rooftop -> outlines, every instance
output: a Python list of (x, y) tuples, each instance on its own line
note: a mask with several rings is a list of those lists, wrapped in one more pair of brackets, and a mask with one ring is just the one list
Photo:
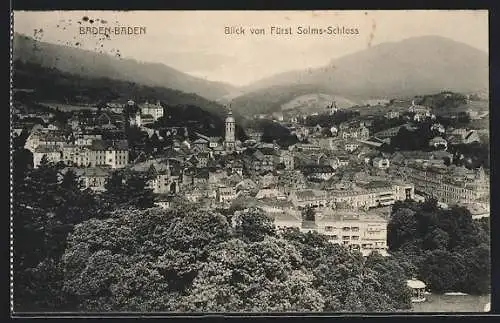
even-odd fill
[(413, 289), (421, 289), (426, 287), (426, 284), (423, 282), (419, 280), (413, 279), (409, 280), (407, 280), (407, 286)]
[(108, 177), (110, 174), (111, 170), (107, 168), (97, 167), (91, 167), (87, 168), (69, 168), (74, 171), (76, 175), (83, 177)]
[(56, 153), (61, 152), (62, 148), (56, 145), (39, 145), (35, 150), (36, 153)]
[(109, 140), (95, 139), (97, 140), (93, 140), (92, 144), (89, 149), (96, 150), (106, 150), (110, 149), (119, 150), (128, 150), (128, 144), (127, 140), (120, 140), (112, 141), (114, 140)]

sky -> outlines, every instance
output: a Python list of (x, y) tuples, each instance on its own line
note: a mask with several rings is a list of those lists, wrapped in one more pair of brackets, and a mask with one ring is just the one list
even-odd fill
[[(239, 86), (245, 85), (277, 73), (298, 69), (319, 67), (325, 65), (333, 59), (385, 42), (393, 42), (417, 36), (434, 35), (446, 37), (488, 52), (488, 12), (484, 10), (395, 10), (391, 11), (66, 11), (34, 12), (14, 11), (14, 31), (43, 41), (113, 54), (119, 49), (122, 58), (131, 58), (141, 61), (163, 63), (183, 72), (209, 80), (224, 82)], [(80, 27), (145, 27), (145, 31), (135, 35), (113, 34), (108, 38), (90, 33), (81, 33)], [(298, 34), (299, 28), (309, 27), (318, 29), (341, 28), (355, 31), (349, 34)], [(292, 34), (270, 34), (272, 27), (291, 28)], [(225, 34), (226, 27), (243, 28), (246, 34)], [(265, 34), (251, 34), (250, 28), (264, 29)]]

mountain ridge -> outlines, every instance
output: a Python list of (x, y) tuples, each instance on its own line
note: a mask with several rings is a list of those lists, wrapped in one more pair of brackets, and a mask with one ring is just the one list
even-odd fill
[(205, 80), (182, 72), (163, 63), (144, 62), (129, 58), (123, 58), (104, 53), (95, 52), (74, 47), (40, 41), (25, 35), (15, 33), (13, 43), (13, 59), (25, 62), (37, 63), (44, 67), (55, 68), (63, 72), (91, 77), (104, 77), (151, 86), (158, 86), (177, 90), (188, 93), (194, 93), (211, 100), (215, 100), (234, 91), (236, 87), (225, 83)]
[(489, 66), (487, 53), (471, 46), (440, 36), (418, 36), (395, 42), (381, 43), (363, 50), (334, 59), (324, 66), (317, 68), (309, 68), (281, 73), (260, 80), (243, 88), (244, 94), (233, 99), (234, 110), (252, 114), (250, 107), (258, 105), (257, 111), (276, 111), (279, 105), (273, 97), (287, 92), (286, 99), (304, 95), (304, 88), (309, 88), (312, 93), (324, 93), (341, 96), (354, 101), (358, 100), (406, 97), (443, 91), (464, 92), (489, 91)]

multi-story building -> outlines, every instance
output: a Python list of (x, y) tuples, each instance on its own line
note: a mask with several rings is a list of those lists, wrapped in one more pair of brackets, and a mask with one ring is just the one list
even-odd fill
[(53, 163), (57, 163), (63, 160), (62, 152), (61, 151), (61, 147), (57, 145), (39, 145), (34, 149), (33, 154), (33, 164), (34, 168), (37, 168), (40, 164), (44, 156), (46, 157), (47, 161)]
[(180, 177), (181, 177), (179, 172), (174, 172), (168, 160), (165, 161), (156, 159), (157, 160), (151, 160), (134, 165), (131, 169), (134, 171), (144, 173), (148, 178), (148, 187), (153, 190), (153, 193), (158, 194), (177, 194), (180, 190)]
[(152, 104), (147, 101), (143, 104), (139, 105), (141, 115), (151, 115), (155, 122), (157, 120), (164, 115), (164, 109), (160, 102), (158, 100), (156, 104)]
[(335, 171), (332, 166), (328, 165), (305, 165), (300, 167), (301, 172), (309, 179), (322, 180), (329, 180), (335, 173)]
[(92, 140), (91, 145), (79, 145), (69, 144), (44, 146), (38, 147), (42, 149), (35, 149), (34, 160), (34, 166), (37, 167), (41, 158), (45, 155), (52, 160), (62, 161), (67, 165), (71, 166), (90, 167), (103, 166), (115, 169), (125, 167), (128, 163), (128, 144), (126, 140)]
[(400, 113), (397, 111), (388, 111), (385, 115), (386, 118), (389, 119), (393, 119), (398, 118), (400, 117)]
[(102, 139), (102, 135), (97, 133), (78, 133), (75, 135), (75, 139), (74, 141), (75, 145), (80, 146), (90, 146), (94, 140), (100, 140)]
[(369, 138), (369, 129), (363, 125), (357, 126), (341, 125), (339, 135), (340, 138), (345, 139), (354, 139), (365, 140)]
[(390, 173), (406, 181), (413, 183), (417, 192), (425, 196), (430, 196), (435, 198), (439, 201), (447, 204), (470, 203), (483, 199), (489, 199), (489, 182), (482, 167), (474, 171), (469, 171), (463, 168), (451, 167), (432, 165), (426, 162), (412, 161), (393, 164), (395, 167), (390, 167)]
[(400, 200), (413, 199), (415, 192), (412, 184), (400, 183), (393, 183), (385, 182), (377, 183), (373, 182), (363, 186), (365, 187), (356, 186), (350, 189), (312, 190), (314, 189), (296, 190), (291, 192), (288, 198), (297, 208), (312, 207), (335, 207), (338, 205), (346, 205), (352, 208), (357, 209), (363, 208), (364, 209), (392, 205), (395, 201)]
[(360, 144), (355, 142), (349, 142), (344, 145), (344, 149), (349, 152), (352, 152), (359, 148)]
[(279, 200), (281, 199), (285, 200), (286, 199), (286, 195), (281, 191), (277, 189), (273, 188), (263, 188), (258, 191), (255, 197), (257, 199), (274, 198)]
[(309, 143), (298, 143), (294, 145), (294, 148), (298, 150), (296, 151), (303, 152), (317, 152), (321, 150), (322, 149), (320, 145)]
[(50, 131), (34, 130), (28, 137), (25, 144), (25, 148), (33, 152), (34, 152), (37, 147), (41, 145), (48, 146), (57, 146), (61, 147), (68, 142), (68, 138), (62, 132), (56, 131)]
[(275, 166), (275, 162), (279, 161), (279, 157), (278, 157), (273, 154), (269, 153), (263, 154), (260, 150), (256, 150), (250, 157), (250, 163), (248, 166), (248, 168), (257, 172), (262, 172), (273, 171)]
[(430, 116), (431, 110), (431, 109), (425, 106), (416, 104), (415, 103), (413, 100), (412, 103), (410, 107), (408, 108), (408, 112), (413, 113), (421, 114), (423, 115)]
[(233, 187), (218, 187), (216, 191), (216, 198), (219, 203), (222, 203), (230, 201), (236, 198), (237, 197), (237, 193), (235, 188)]
[(367, 256), (375, 250), (384, 256), (388, 256), (387, 235), (387, 220), (376, 214), (361, 211), (333, 210), (330, 208), (324, 208), (318, 209), (313, 220), (307, 220), (303, 219), (300, 211), (294, 210), (292, 205), (287, 205), (286, 202), (274, 200), (257, 203), (256, 207), (262, 209), (266, 214), (272, 218), (276, 229), (279, 232), (291, 228), (296, 228), (303, 232), (316, 232), (327, 237), (329, 242), (342, 245), (354, 250), (361, 252), (363, 256)]
[(125, 105), (123, 103), (115, 102), (110, 102), (106, 103), (106, 110), (110, 111), (117, 114), (122, 114), (125, 109)]
[(293, 153), (287, 150), (281, 150), (280, 152), (280, 156), (279, 160), (284, 166), (286, 170), (293, 170), (295, 166), (294, 162), (294, 158)]
[(84, 155), (90, 166), (90, 167), (97, 166), (107, 165), (114, 169), (117, 168), (121, 168), (125, 167), (128, 163), (129, 154), (128, 149), (128, 144), (126, 140), (119, 140), (115, 141), (107, 140), (94, 140), (91, 146), (85, 147), (83, 148)]
[(315, 221), (317, 232), (328, 236), (330, 242), (340, 244), (348, 247), (353, 250), (359, 250), (364, 256), (368, 256), (371, 252), (376, 251), (383, 255), (387, 255), (387, 221), (378, 215), (365, 213), (337, 211), (328, 211), (323, 214), (317, 214)]
[(110, 169), (106, 168), (98, 167), (92, 167), (88, 168), (71, 168), (75, 173), (82, 181), (84, 189), (90, 188), (92, 190), (97, 192), (101, 192), (105, 191), (105, 185), (107, 180), (110, 176)]

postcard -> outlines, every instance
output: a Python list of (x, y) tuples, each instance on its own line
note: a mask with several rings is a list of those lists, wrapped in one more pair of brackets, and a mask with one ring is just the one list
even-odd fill
[(11, 104), (10, 108), (12, 197), (11, 222), (11, 311), (13, 315), (177, 314), (188, 315), (220, 314), (243, 315), (343, 314), (478, 313), (489, 312), (491, 305), (488, 10), (160, 11), (14, 11), (12, 25)]

